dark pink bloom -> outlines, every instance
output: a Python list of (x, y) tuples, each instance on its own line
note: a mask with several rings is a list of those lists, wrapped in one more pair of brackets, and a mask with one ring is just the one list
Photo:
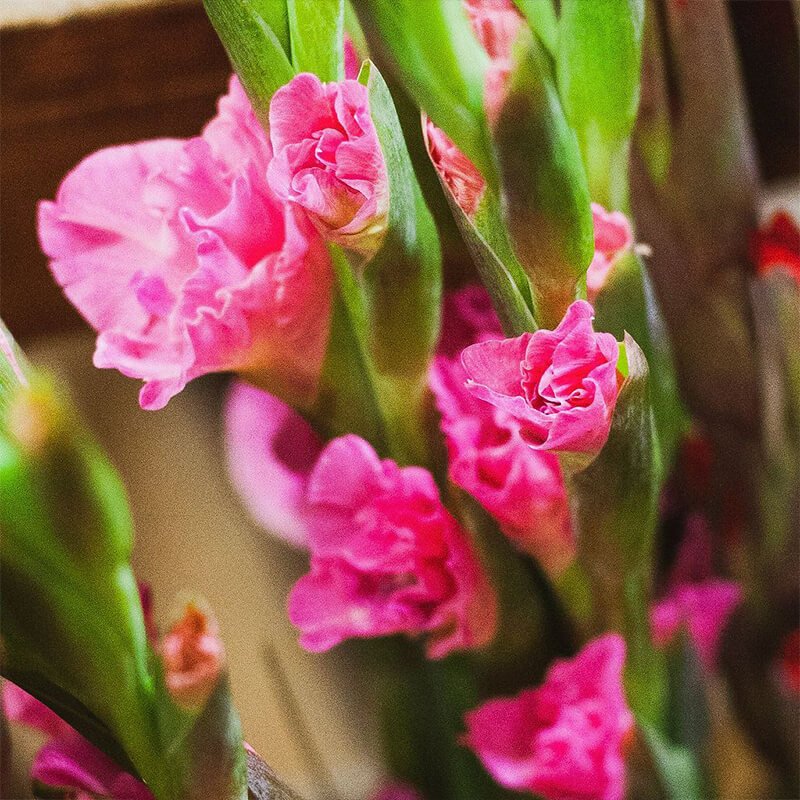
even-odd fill
[(560, 573), (573, 559), (575, 548), (565, 487), (557, 458), (553, 454), (530, 448), (520, 436), (520, 424), (514, 417), (472, 395), (465, 385), (467, 376), (457, 356), (462, 348), (474, 342), (501, 339), (502, 334), (487, 293), (482, 287), (469, 286), (451, 294), (446, 300), (442, 341), (430, 373), (430, 384), (435, 396), (448, 446), (450, 478), (479, 502), (496, 518), (503, 532), (521, 548), (534, 555), (549, 573)]
[(10, 682), (5, 682), (3, 689), (3, 706), (8, 719), (44, 733), (49, 739), (35, 757), (31, 773), (33, 780), (48, 786), (75, 790), (77, 799), (96, 797), (110, 798), (114, 800), (155, 800), (145, 785), (118, 767), (112, 760), (91, 744), (40, 702)]
[(633, 246), (633, 234), (629, 220), (622, 212), (616, 211), (608, 212), (598, 203), (591, 203), (594, 230), (595, 254), (586, 274), (588, 300), (593, 302), (605, 284), (612, 269), (619, 258)]
[(241, 382), (234, 382), (229, 393), (225, 408), (226, 447), (229, 475), (234, 486), (253, 519), (267, 531), (296, 546), (305, 547), (307, 543), (307, 520), (305, 514), (305, 496), (308, 477), (324, 445), (303, 417), (274, 396)]
[(289, 616), (301, 632), (300, 645), (313, 652), (324, 651), (350, 637), (371, 637), (400, 633), (428, 635), (428, 655), (438, 659), (455, 649), (481, 646), (493, 636), (496, 619), (495, 599), (465, 533), (443, 506), (431, 474), (420, 467), (398, 467), (392, 460), (381, 461), (368, 443), (353, 434), (333, 440), (323, 451), (311, 475), (306, 494), (313, 523), (308, 527), (312, 570), (295, 585), (289, 599)]
[(752, 235), (751, 244), (751, 256), (760, 275), (764, 275), (776, 270), (782, 270), (793, 276), (800, 285), (800, 230), (794, 220), (788, 213), (782, 211), (775, 214), (768, 224)]
[(448, 136), (427, 118), (424, 125), (425, 141), (434, 166), (451, 193), (456, 202), (469, 217), (475, 216), (486, 186), (485, 181), (474, 165), (456, 146)]
[(462, 354), (462, 362), (468, 377), (467, 386), (475, 396), (490, 403), (519, 422), (520, 435), (531, 447), (566, 454), (578, 454), (584, 464), (598, 453), (607, 439), (617, 398), (619, 378), (616, 367), (620, 348), (612, 334), (595, 332), (592, 325), (593, 309), (586, 301), (576, 301), (568, 309), (562, 321), (554, 331), (541, 330), (511, 339), (484, 341), (466, 348)]
[(510, 789), (534, 793), (548, 800), (623, 800), (625, 785), (625, 766), (622, 753), (624, 740), (633, 725), (633, 718), (627, 706), (622, 686), (622, 674), (625, 658), (625, 642), (618, 634), (606, 634), (587, 644), (575, 658), (556, 662), (550, 669), (543, 684), (539, 688), (526, 690), (515, 697), (492, 700), (466, 715), (467, 733), (464, 741), (478, 756), (485, 767), (499, 784)]
[(116, 368), (124, 374), (145, 381), (139, 400), (143, 408), (160, 409), (193, 378), (209, 372), (233, 370), (297, 403), (304, 403), (313, 395), (327, 344), (332, 276), (329, 258), (318, 235), (297, 209), (285, 206), (267, 185), (266, 174), (272, 150), (238, 82), (232, 78), (229, 94), (220, 100), (218, 114), (199, 137), (188, 140), (159, 140), (101, 150), (85, 159), (64, 179), (54, 202), (42, 202), (39, 208), (39, 236), (57, 282), (98, 334), (95, 366)]
[(275, 93), (270, 104), (270, 138), (275, 154), (267, 173), (271, 187), (281, 199), (302, 208), (325, 238), (368, 256), (376, 251), (385, 232), (389, 200), (388, 177), (382, 151), (370, 113), (367, 88), (354, 80), (324, 84), (313, 74), (302, 73)]

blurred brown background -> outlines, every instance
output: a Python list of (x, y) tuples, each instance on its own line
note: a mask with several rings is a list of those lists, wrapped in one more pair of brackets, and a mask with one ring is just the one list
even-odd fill
[[(155, 137), (193, 136), (212, 115), (217, 96), (224, 91), (229, 71), (227, 60), (198, 2), (175, 0), (3, 0), (0, 26), (0, 314), (31, 355), (68, 382), (82, 412), (118, 466), (130, 490), (138, 534), (136, 565), (139, 575), (154, 585), (157, 615), (164, 619), (177, 592), (189, 586), (205, 595), (217, 610), (229, 651), (234, 691), (248, 739), (282, 775), (311, 797), (328, 795), (333, 785), (345, 797), (363, 796), (380, 778), (374, 721), (362, 702), (364, 681), (344, 651), (324, 657), (302, 654), (283, 610), (288, 588), (303, 569), (304, 560), (251, 526), (236, 502), (225, 480), (218, 416), (222, 382), (196, 382), (156, 415), (138, 410), (135, 384), (115, 374), (91, 368), (92, 336), (51, 279), (36, 239), (35, 212), (37, 200), (53, 197), (61, 177), (83, 157), (102, 146)], [(734, 0), (730, 4), (763, 178), (769, 183), (771, 196), (795, 198), (800, 164), (800, 103), (797, 20), (792, 0)], [(18, 744), (15, 765), (18, 783), (11, 797), (23, 796), (29, 748)]]

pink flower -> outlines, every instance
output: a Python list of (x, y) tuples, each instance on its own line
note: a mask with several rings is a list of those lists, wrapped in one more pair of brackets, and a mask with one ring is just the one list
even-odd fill
[(427, 118), (424, 127), (425, 141), (434, 166), (451, 193), (456, 202), (469, 217), (474, 216), (482, 199), (486, 184), (484, 179), (470, 160), (459, 150), (448, 136)]
[(96, 796), (118, 800), (155, 800), (146, 786), (131, 775), (123, 771), (107, 756), (91, 744), (39, 701), (10, 682), (5, 682), (3, 688), (3, 706), (8, 719), (44, 733), (49, 739), (35, 757), (31, 772), (32, 779), (47, 786), (76, 790), (76, 800), (89, 799)]
[(792, 217), (783, 210), (774, 215), (768, 224), (754, 233), (751, 239), (751, 256), (756, 266), (759, 275), (765, 275), (775, 270), (784, 271), (793, 277), (800, 285), (800, 230)]
[(467, 729), (465, 743), (474, 750), (485, 767), (499, 784), (510, 789), (534, 793), (548, 800), (623, 800), (625, 784), (625, 767), (622, 752), (624, 740), (633, 725), (633, 718), (626, 704), (622, 687), (622, 673), (625, 657), (625, 642), (618, 634), (607, 634), (591, 641), (574, 659), (556, 662), (550, 669), (542, 686), (524, 691), (515, 697), (492, 700), (466, 715)]
[(468, 377), (467, 387), (477, 397), (487, 401), (519, 422), (519, 432), (523, 439), (534, 448), (568, 454), (580, 454), (582, 462), (595, 456), (607, 440), (618, 391), (617, 365), (619, 346), (612, 334), (593, 332), (593, 308), (586, 301), (575, 301), (569, 308), (555, 331), (541, 330), (511, 339), (485, 341), (467, 347), (462, 354), (462, 362)]
[(372, 637), (399, 633), (428, 634), (428, 655), (437, 659), (456, 649), (481, 646), (493, 636), (496, 619), (495, 599), (465, 533), (443, 506), (431, 474), (419, 467), (400, 468), (392, 461), (379, 459), (369, 444), (353, 434), (333, 440), (323, 451), (311, 475), (306, 493), (313, 521), (309, 528), (312, 570), (295, 584), (289, 599), (289, 618), (301, 630), (300, 645), (313, 652), (325, 651), (349, 637)]
[(517, 420), (502, 410), (474, 397), (466, 388), (466, 374), (457, 355), (464, 346), (477, 342), (503, 338), (498, 321), (492, 309), (488, 294), (482, 287), (468, 286), (446, 297), (442, 343), (430, 372), (430, 384), (436, 398), (449, 451), (449, 474), (452, 481), (469, 493), (495, 517), (504, 533), (521, 548), (536, 557), (549, 573), (558, 574), (572, 561), (575, 548), (565, 487), (557, 459), (553, 454), (533, 449), (521, 438)]
[(305, 494), (309, 474), (324, 445), (306, 421), (290, 407), (273, 396), (242, 382), (235, 382), (229, 392), (225, 408), (226, 445), (229, 475), (245, 506), (255, 521), (270, 533), (296, 546), (306, 547), (308, 534), (305, 513)]
[(608, 212), (599, 204), (593, 202), (591, 206), (594, 228), (595, 253), (587, 272), (587, 289), (589, 301), (593, 303), (606, 282), (612, 269), (621, 255), (630, 250), (633, 244), (633, 235), (629, 220), (622, 212), (616, 211)]
[(295, 208), (283, 206), (265, 180), (272, 150), (238, 82), (233, 78), (228, 95), (220, 99), (218, 115), (197, 139), (159, 140), (105, 149), (86, 158), (63, 180), (55, 202), (41, 202), (39, 209), (39, 236), (57, 282), (98, 334), (94, 364), (145, 381), (139, 400), (143, 408), (160, 409), (193, 378), (209, 372), (232, 370), (296, 403), (306, 403), (314, 394), (328, 338), (332, 273), (327, 252), (313, 228)]
[(275, 93), (270, 104), (270, 138), (276, 156), (268, 167), (268, 181), (279, 197), (302, 208), (325, 238), (354, 250), (364, 256), (371, 256), (378, 248), (386, 227), (389, 198), (386, 166), (370, 113), (367, 88), (354, 80), (324, 84), (314, 75), (303, 72)]

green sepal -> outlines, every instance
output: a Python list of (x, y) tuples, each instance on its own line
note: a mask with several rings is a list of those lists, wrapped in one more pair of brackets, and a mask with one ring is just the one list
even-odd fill
[(286, 0), (291, 41), (291, 58), (294, 68), (299, 72), (310, 72), (315, 74), (324, 82), (340, 81), (344, 79), (344, 56), (343, 43), (344, 21), (344, 0)]
[(510, 240), (517, 258), (531, 281), (537, 324), (554, 329), (576, 295), (577, 288), (593, 257), (594, 243), (589, 193), (577, 140), (566, 121), (542, 46), (530, 32), (523, 31), (515, 48), (515, 65), (492, 133), (499, 171), (502, 202)]

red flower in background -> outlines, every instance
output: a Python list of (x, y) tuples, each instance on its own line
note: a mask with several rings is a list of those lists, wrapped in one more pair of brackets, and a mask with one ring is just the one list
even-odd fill
[(800, 284), (800, 232), (793, 218), (786, 211), (780, 211), (773, 216), (768, 225), (755, 232), (751, 240), (751, 256), (759, 275), (766, 275), (776, 270), (786, 271)]

